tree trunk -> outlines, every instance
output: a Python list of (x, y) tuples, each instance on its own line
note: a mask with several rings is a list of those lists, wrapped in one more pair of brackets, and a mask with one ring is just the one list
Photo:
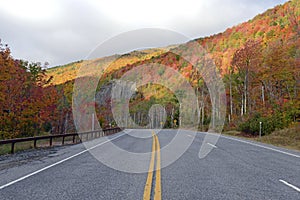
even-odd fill
[[(230, 116), (234, 115), (233, 114), (233, 104), (232, 89), (232, 81), (231, 72), (230, 75), (230, 83), (229, 88), (230, 102)], [(232, 117), (229, 117), (229, 122), (232, 120), (230, 118)]]
[(241, 116), (245, 115), (244, 114), (244, 96), (242, 93), (242, 98), (241, 102), (242, 100), (241, 105)]
[(201, 125), (202, 131), (204, 131), (204, 117), (205, 113), (204, 110), (205, 112), (204, 108), (204, 104), (205, 106), (204, 101), (204, 91), (202, 88), (202, 93), (201, 97), (202, 95), (201, 107), (202, 111), (201, 116), (202, 116)]
[(243, 113), (246, 114), (247, 112), (247, 71), (245, 75), (245, 79), (244, 82), (245, 80), (244, 85), (244, 107), (243, 105), (244, 110)]
[(265, 105), (265, 99), (264, 90), (264, 86), (263, 85), (261, 86), (262, 92), (262, 101), (264, 107)]

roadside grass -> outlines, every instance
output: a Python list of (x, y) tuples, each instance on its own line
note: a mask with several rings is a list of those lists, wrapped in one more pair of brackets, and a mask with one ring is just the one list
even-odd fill
[[(33, 142), (32, 142), (28, 141), (30, 142), (26, 142), (16, 143), (15, 146), (14, 151), (16, 152), (29, 149), (33, 148)], [(9, 154), (11, 151), (11, 144), (3, 144), (5, 145), (0, 145), (0, 155), (7, 154)]]
[(276, 146), (285, 148), (293, 150), (297, 150), (300, 151), (300, 126), (299, 124), (292, 127), (280, 130), (275, 131), (269, 135), (263, 136), (260, 138), (257, 136), (255, 136), (244, 134), (238, 131), (228, 131), (224, 132), (224, 134), (237, 137), (249, 139), (255, 141), (273, 145)]
[(286, 148), (290, 149), (299, 150), (300, 152), (300, 127), (299, 125), (294, 127), (276, 131), (269, 135), (262, 137), (261, 139), (257, 138), (255, 139), (258, 141)]

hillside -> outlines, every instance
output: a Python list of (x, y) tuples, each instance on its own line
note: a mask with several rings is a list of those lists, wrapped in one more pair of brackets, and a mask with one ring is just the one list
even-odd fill
[[(276, 129), (281, 129), (295, 123), (300, 116), (300, 95), (299, 91), (300, 81), (300, 26), (300, 8), (299, 1), (293, 0), (269, 10), (248, 21), (228, 29), (222, 33), (195, 40), (209, 52), (222, 76), (226, 88), (227, 100), (227, 113), (225, 129), (237, 129), (252, 134), (258, 134), (258, 121), (264, 122), (263, 133), (267, 134)], [(101, 87), (107, 88), (112, 79), (118, 79), (125, 73), (143, 64), (149, 64), (158, 63), (172, 68), (184, 75), (190, 82), (199, 96), (198, 101), (200, 109), (199, 118), (201, 130), (206, 130), (212, 117), (210, 95), (205, 83), (195, 68), (183, 59), (165, 49), (151, 49), (140, 51), (136, 51), (123, 55), (107, 69), (101, 79), (97, 96), (101, 96)], [(168, 115), (166, 127), (174, 127), (173, 120), (179, 120), (179, 105), (172, 92), (160, 85), (147, 85), (137, 89), (136, 93), (131, 101), (130, 113), (133, 118), (138, 118), (137, 124), (145, 124), (147, 120), (147, 112), (151, 105), (158, 103), (165, 107)], [(67, 105), (71, 106), (71, 100), (73, 81), (80, 66), (89, 62), (99, 63), (102, 58), (92, 61), (82, 61), (55, 68), (48, 70), (48, 75), (54, 77), (52, 83), (63, 89), (68, 100)], [(115, 123), (112, 116), (109, 99), (97, 101), (98, 118), (104, 126)], [(190, 41), (172, 49), (176, 51), (185, 51), (194, 52)], [(91, 70), (88, 76), (92, 78), (95, 73)], [(159, 74), (165, 72), (158, 68)]]
[[(53, 76), (52, 84), (57, 85), (62, 84), (68, 81), (73, 80), (76, 78), (78, 70), (80, 69), (80, 67), (92, 62), (99, 60), (101, 60), (101, 58), (93, 60), (88, 60), (84, 61), (84, 60), (71, 63), (61, 66), (59, 66), (48, 69), (47, 74), (49, 77)], [(121, 55), (114, 55), (120, 57), (112, 64), (114, 65), (110, 66), (109, 70), (116, 70), (121, 68), (129, 64), (132, 64), (139, 61), (143, 60), (150, 59), (159, 55), (167, 51), (171, 47), (165, 47), (167, 48), (146, 49), (147, 50), (134, 51), (127, 54)], [(93, 71), (91, 71), (91, 75), (93, 75)]]
[[(208, 37), (196, 39), (208, 52), (212, 54), (217, 66), (222, 70), (223, 74), (225, 73), (231, 65), (232, 58), (235, 51), (242, 46), (249, 40), (254, 40), (266, 45), (272, 42), (280, 40), (286, 43), (291, 42), (293, 43), (298, 42), (298, 36), (300, 33), (300, 10), (299, 1), (293, 0), (283, 5), (279, 5), (272, 9), (268, 10), (262, 14), (258, 15), (249, 21), (227, 29), (225, 32), (216, 34)], [(135, 51), (121, 56), (121, 59), (119, 59), (111, 70), (116, 70), (143, 60), (147, 60), (162, 54), (169, 50), (169, 48), (161, 48), (157, 49), (151, 49), (139, 51)], [(79, 67), (85, 64), (86, 61), (80, 61), (52, 68), (47, 71), (48, 75), (54, 77), (52, 84), (60, 84), (75, 78)]]
[[(196, 39), (200, 44), (206, 48), (208, 52), (212, 53), (218, 67), (225, 73), (231, 65), (231, 61), (234, 53), (237, 49), (241, 47), (249, 40), (259, 41), (259, 42), (266, 47), (273, 42), (281, 40), (285, 45), (289, 45), (289, 43), (293, 43), (299, 45), (300, 25), (300, 2), (297, 0), (287, 2), (283, 5), (279, 5), (272, 9), (270, 9), (248, 21), (233, 27), (229, 28), (224, 32), (204, 38)], [(297, 52), (297, 56), (299, 56), (299, 52)]]

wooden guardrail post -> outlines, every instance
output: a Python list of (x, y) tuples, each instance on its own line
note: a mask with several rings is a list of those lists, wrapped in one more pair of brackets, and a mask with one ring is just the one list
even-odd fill
[(14, 151), (15, 143), (13, 141), (11, 144), (11, 152), (13, 155)]
[(66, 137), (72, 137), (73, 144), (78, 142), (78, 139), (80, 143), (87, 140), (96, 138), (101, 137), (107, 136), (114, 133), (118, 132), (122, 130), (121, 128), (111, 128), (109, 129), (105, 129), (93, 131), (78, 133), (73, 133), (57, 135), (44, 136), (40, 136), (23, 138), (18, 138), (6, 140), (0, 140), (0, 145), (7, 145), (11, 144), (11, 148), (10, 152), (13, 154), (15, 151), (15, 145), (16, 143), (27, 142), (33, 142), (34, 149), (35, 148), (37, 148), (37, 144), (38, 140), (48, 140), (49, 138), (49, 145), (52, 146), (53, 144), (53, 139), (56, 138), (61, 138), (62, 136), (62, 146), (63, 144), (64, 146)]

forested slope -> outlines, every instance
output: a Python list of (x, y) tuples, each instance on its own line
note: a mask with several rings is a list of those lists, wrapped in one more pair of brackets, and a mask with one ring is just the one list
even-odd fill
[[(300, 116), (300, 17), (300, 4), (298, 0), (293, 0), (267, 11), (248, 21), (228, 29), (224, 32), (207, 37), (193, 40), (203, 47), (216, 64), (216, 69), (221, 75), (226, 88), (227, 110), (225, 129), (237, 129), (254, 135), (258, 133), (259, 121), (263, 122), (263, 133), (267, 134), (276, 129), (281, 129), (296, 124)], [(14, 59), (11, 55), (8, 47), (2, 45), (0, 51), (0, 138), (3, 139), (36, 135), (46, 132), (54, 134), (75, 131), (72, 114), (72, 98), (74, 82), (79, 68), (89, 63), (100, 63), (105, 57), (94, 60), (80, 61), (45, 70), (43, 65), (36, 63), (30, 63)], [(127, 72), (141, 65), (157, 63), (167, 66), (181, 73), (191, 84), (198, 95), (199, 113), (199, 126), (200, 130), (206, 130), (211, 120), (211, 102), (209, 92), (201, 74), (193, 65), (172, 52), (181, 51), (193, 52), (192, 41), (184, 44), (170, 48), (162, 48), (136, 51), (120, 56), (104, 73), (99, 82), (97, 97), (105, 94), (114, 80), (118, 79)], [(160, 104), (164, 106), (168, 115), (165, 127), (174, 127), (179, 124), (179, 105), (174, 93), (162, 85), (150, 84), (137, 88), (130, 102), (130, 115), (138, 124), (145, 125), (148, 121), (148, 111), (152, 104)], [(109, 98), (98, 98), (96, 105), (98, 119), (103, 127), (115, 124), (111, 111)], [(96, 71), (91, 70), (88, 77), (77, 77), (88, 80), (95, 78)], [(166, 72), (161, 68), (157, 68), (158, 73), (162, 75)]]

